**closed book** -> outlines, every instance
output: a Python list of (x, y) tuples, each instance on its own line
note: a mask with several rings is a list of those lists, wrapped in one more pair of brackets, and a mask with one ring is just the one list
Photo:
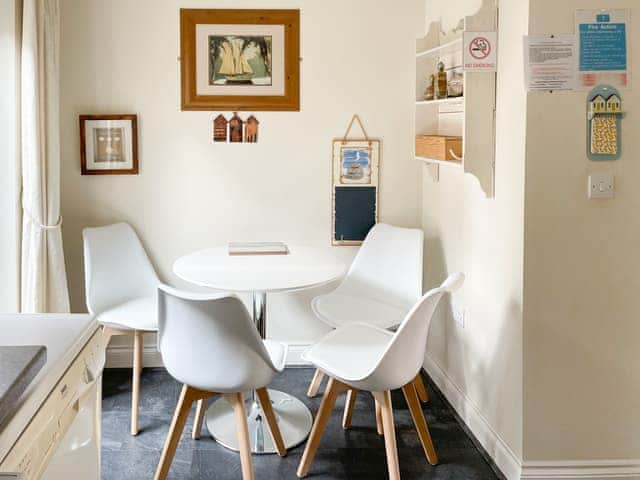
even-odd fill
[(289, 253), (289, 250), (286, 244), (282, 242), (230, 242), (228, 245), (228, 251), (229, 255), (285, 255)]

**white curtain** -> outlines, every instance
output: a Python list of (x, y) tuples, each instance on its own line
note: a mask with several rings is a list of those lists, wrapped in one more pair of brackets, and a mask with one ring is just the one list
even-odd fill
[(69, 300), (62, 244), (60, 206), (60, 150), (59, 127), (59, 50), (60, 24), (58, 0), (23, 0), (23, 30), (21, 63), (22, 190), (23, 216), (21, 274), (21, 311), (26, 312), (69, 312)]

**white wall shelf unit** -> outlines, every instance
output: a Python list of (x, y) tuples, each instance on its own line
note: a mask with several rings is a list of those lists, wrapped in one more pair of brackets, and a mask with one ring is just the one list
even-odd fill
[[(439, 22), (432, 22), (426, 36), (416, 41), (415, 135), (449, 135), (462, 137), (463, 153), (461, 161), (446, 161), (415, 156), (416, 160), (424, 162), (431, 171), (431, 178), (440, 179), (438, 170), (441, 165), (457, 167), (476, 178), (486, 196), (494, 196), (496, 74), (491, 72), (464, 72), (464, 95), (460, 97), (452, 97), (444, 99), (424, 100), (424, 94), (430, 74), (436, 74), (438, 61), (443, 61), (446, 69), (462, 67), (463, 31), (444, 33)], [(497, 8), (485, 6), (473, 15), (464, 17), (464, 31), (495, 31), (497, 27)]]
[(431, 105), (445, 103), (458, 103), (462, 104), (463, 102), (463, 97), (449, 97), (447, 98), (442, 99), (426, 100), (418, 100), (415, 102), (417, 106), (420, 105)]
[(461, 161), (446, 160), (442, 160), (424, 157), (416, 156), (416, 160), (419, 160), (428, 164), (439, 165), (443, 165), (457, 167), (462, 167), (463, 162)]
[(440, 44), (434, 47), (428, 48), (425, 50), (418, 50), (416, 53), (416, 58), (420, 59), (421, 58), (436, 55), (441, 55), (456, 52), (461, 50), (462, 46), (462, 39), (461, 37), (442, 44)]

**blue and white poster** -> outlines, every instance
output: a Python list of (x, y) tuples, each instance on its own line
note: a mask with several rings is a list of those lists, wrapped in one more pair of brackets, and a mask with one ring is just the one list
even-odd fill
[(590, 88), (600, 84), (607, 84), (620, 87), (627, 87), (629, 80), (628, 49), (629, 34), (628, 30), (630, 14), (629, 10), (576, 10), (576, 29), (579, 45), (579, 75), (581, 86), (585, 88)]

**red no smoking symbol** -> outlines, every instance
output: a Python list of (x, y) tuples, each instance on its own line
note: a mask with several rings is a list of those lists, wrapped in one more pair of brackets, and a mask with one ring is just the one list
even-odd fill
[(481, 60), (486, 58), (490, 55), (491, 51), (491, 44), (487, 38), (483, 37), (476, 37), (472, 39), (469, 45), (469, 51), (472, 57), (476, 59)]

